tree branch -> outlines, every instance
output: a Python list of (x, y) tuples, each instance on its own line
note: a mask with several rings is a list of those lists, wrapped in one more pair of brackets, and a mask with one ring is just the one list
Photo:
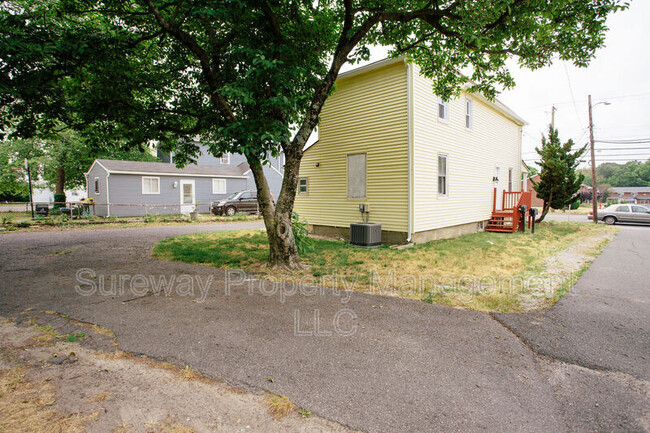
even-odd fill
[(156, 7), (151, 0), (143, 0), (159, 24), (163, 31), (171, 35), (192, 52), (199, 59), (203, 73), (210, 88), (211, 93), (210, 95), (211, 99), (222, 116), (229, 122), (234, 122), (236, 118), (226, 99), (218, 92), (218, 81), (212, 68), (208, 53), (203, 49), (193, 37), (179, 28), (173, 23), (167, 20)]

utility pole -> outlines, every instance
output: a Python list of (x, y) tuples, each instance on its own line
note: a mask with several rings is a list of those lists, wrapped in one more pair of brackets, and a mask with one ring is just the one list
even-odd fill
[(588, 95), (588, 103), (589, 125), (590, 143), (591, 163), (592, 185), (592, 203), (593, 223), (596, 224), (598, 223), (598, 214), (597, 216), (598, 208), (597, 203), (598, 199), (597, 194), (596, 169), (594, 141), (593, 129), (592, 108), (591, 95)]
[(25, 158), (24, 163), (27, 172), (29, 185), (29, 199), (31, 206), (31, 215), (32, 221), (35, 217), (34, 214), (34, 210), (33, 193), (32, 186), (31, 173), (29, 165), (27, 158)]
[(552, 108), (551, 113), (551, 125), (554, 129), (555, 119), (555, 113), (557, 109), (553, 104)]

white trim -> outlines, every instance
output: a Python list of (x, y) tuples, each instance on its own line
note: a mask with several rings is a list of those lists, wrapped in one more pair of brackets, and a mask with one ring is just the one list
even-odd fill
[[(222, 155), (219, 160), (220, 164), (226, 165), (230, 165), (230, 153), (225, 153), (227, 154)], [(223, 161), (225, 160), (226, 162)]]
[(247, 177), (243, 175), (232, 175), (210, 174), (189, 174), (167, 173), (150, 172), (122, 171), (109, 171), (109, 173), (114, 174), (134, 175), (159, 177), (160, 176), (185, 177), (202, 177), (213, 178), (217, 177), (222, 178), (231, 178), (246, 179)]
[[(160, 177), (154, 176), (142, 176), (141, 179), (142, 194), (145, 195), (159, 195), (160, 193), (161, 188), (160, 181)], [(144, 189), (145, 183), (145, 179), (156, 179), (158, 188), (157, 187), (157, 192), (145, 192), (145, 187)]]
[[(196, 207), (196, 193), (195, 182), (193, 179), (189, 180), (185, 179), (181, 179), (179, 184), (180, 196), (179, 207), (180, 213), (187, 213), (192, 212)], [(183, 184), (192, 184), (192, 204), (183, 204)], [(192, 209), (187, 212), (183, 212), (185, 206), (187, 211), (187, 208), (192, 207)]]
[(252, 173), (251, 172), (251, 169), (247, 170), (246, 172), (244, 172), (242, 177), (248, 178), (248, 174)]
[(91, 165), (89, 169), (86, 173), (83, 173), (87, 176), (88, 176), (96, 164), (97, 164), (101, 167), (107, 172), (110, 172), (107, 168), (100, 163), (98, 159), (95, 159)]
[[(448, 154), (442, 153), (438, 153), (437, 156), (437, 197), (442, 199), (449, 198), (449, 159)], [(444, 188), (445, 192), (440, 194), (440, 160), (441, 156), (445, 158), (445, 173), (444, 178), (445, 176)]]
[[(449, 124), (449, 120), (450, 116), (449, 109), (450, 108), (449, 101), (446, 101), (439, 97), (437, 99), (437, 120), (442, 123)], [(440, 117), (440, 105), (443, 105), (444, 109), (444, 117)]]
[[(308, 195), (309, 193), (309, 178), (308, 176), (306, 177), (299, 177), (298, 188), (298, 193), (304, 195)], [(306, 181), (306, 189), (303, 193), (300, 189), (301, 189), (301, 181), (304, 180)]]
[(389, 58), (380, 60), (361, 67), (350, 70), (339, 74), (337, 78), (347, 78), (376, 69), (386, 66), (405, 61), (406, 59), (402, 57), (397, 58)]
[(283, 176), (283, 173), (279, 171), (279, 170), (272, 165), (272, 162), (270, 166), (274, 171), (275, 171), (282, 176)]
[(110, 172), (108, 172), (106, 176), (106, 196), (107, 208), (107, 215), (105, 216), (109, 217), (110, 215), (110, 207), (109, 182)]
[[(226, 194), (227, 192), (227, 181), (226, 179), (218, 178), (213, 178), (212, 181), (212, 194)], [(223, 192), (215, 191), (215, 181), (222, 181), (223, 183)]]
[(466, 129), (471, 131), (473, 128), (473, 122), (474, 118), (473, 111), (473, 100), (471, 97), (467, 96), (465, 98), (465, 127)]
[(408, 165), (408, 195), (407, 218), (407, 242), (411, 242), (413, 227), (413, 183), (413, 154), (412, 156), (413, 146), (414, 121), (413, 116), (413, 103), (414, 103), (412, 95), (413, 83), (413, 69), (411, 63), (404, 60), (407, 67), (407, 126), (408, 130), (407, 137)]

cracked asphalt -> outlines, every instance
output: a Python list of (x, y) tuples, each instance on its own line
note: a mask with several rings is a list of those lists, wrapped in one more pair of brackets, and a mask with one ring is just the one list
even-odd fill
[[(287, 395), (292, 401), (318, 415), (357, 430), (369, 432), (482, 431), (508, 432), (573, 431), (650, 431), (649, 336), (650, 227), (624, 227), (569, 294), (549, 311), (512, 315), (490, 315), (421, 302), (355, 293), (348, 299), (335, 292), (323, 290), (293, 292), (290, 286), (261, 285), (254, 277), (203, 266), (157, 260), (150, 257), (151, 246), (160, 239), (189, 233), (261, 227), (259, 223), (224, 224), (8, 233), (0, 234), (0, 315), (19, 317), (25, 309), (53, 311), (114, 330), (120, 349), (184, 365), (249, 391), (267, 391)], [(193, 284), (176, 285), (171, 293), (143, 296), (153, 280), (187, 275)], [(41, 313), (38, 320), (47, 323), (49, 314)], [(200, 289), (209, 285), (205, 300)]]

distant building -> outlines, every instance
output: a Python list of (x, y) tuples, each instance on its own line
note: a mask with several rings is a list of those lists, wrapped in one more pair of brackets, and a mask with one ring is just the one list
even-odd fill
[(614, 187), (609, 189), (610, 194), (606, 201), (609, 203), (622, 203), (645, 204), (650, 204), (650, 187)]

